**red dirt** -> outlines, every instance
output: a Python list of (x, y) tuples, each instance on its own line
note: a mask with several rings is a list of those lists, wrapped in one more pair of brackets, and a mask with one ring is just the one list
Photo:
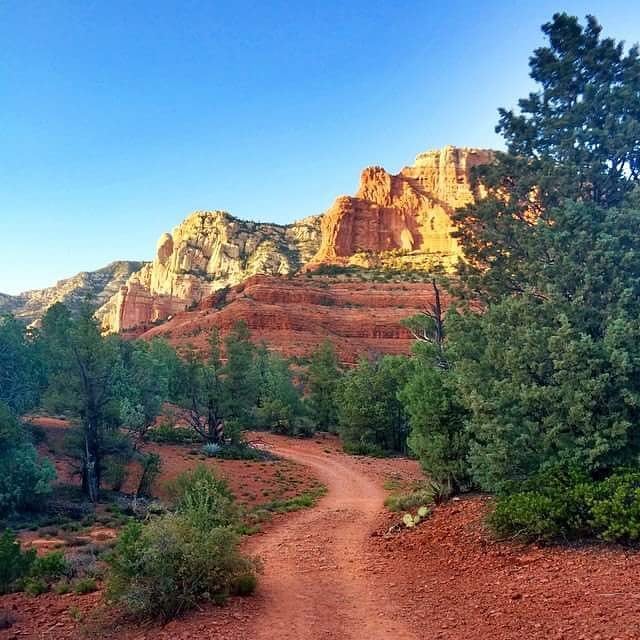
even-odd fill
[[(235, 598), (222, 608), (208, 606), (162, 628), (154, 627), (111, 629), (106, 637), (142, 640), (209, 638), (232, 640), (271, 638), (367, 640), (429, 638), (445, 640), (548, 640), (628, 640), (640, 638), (640, 600), (637, 587), (640, 570), (640, 553), (606, 545), (550, 548), (492, 541), (482, 524), (488, 499), (476, 496), (442, 505), (417, 529), (384, 535), (399, 516), (384, 513), (382, 480), (397, 471), (407, 480), (417, 476), (416, 464), (405, 460), (368, 460), (325, 451), (324, 443), (265, 436), (271, 449), (309, 468), (330, 490), (315, 508), (283, 517), (264, 533), (249, 538), (245, 548), (264, 560), (264, 571), (255, 597)], [(96, 606), (95, 596), (62, 600), (50, 595), (35, 599), (16, 594), (0, 599), (0, 607), (18, 606), (27, 620), (0, 634), (0, 638), (76, 638), (80, 634), (66, 611), (69, 602), (87, 613)]]
[[(144, 451), (158, 453), (162, 459), (161, 471), (154, 484), (153, 494), (162, 500), (168, 499), (167, 485), (180, 474), (200, 464), (213, 468), (219, 476), (226, 479), (238, 502), (248, 507), (253, 507), (276, 500), (288, 499), (317, 487), (317, 482), (305, 467), (287, 459), (267, 461), (220, 460), (207, 458), (200, 454), (198, 444), (187, 445), (157, 444), (150, 443), (144, 446)], [(44, 432), (45, 438), (38, 446), (39, 454), (54, 461), (58, 483), (80, 485), (80, 478), (74, 471), (71, 458), (65, 455), (63, 443), (66, 431), (70, 426), (67, 420), (41, 416), (32, 416), (28, 420)], [(138, 464), (132, 462), (127, 469), (127, 478), (122, 489), (126, 493), (134, 493), (138, 483), (141, 470)], [(335, 450), (338, 445), (337, 439), (328, 437), (322, 440), (324, 447)], [(252, 438), (259, 446), (263, 434), (253, 434)], [(54, 541), (48, 541), (53, 548)]]

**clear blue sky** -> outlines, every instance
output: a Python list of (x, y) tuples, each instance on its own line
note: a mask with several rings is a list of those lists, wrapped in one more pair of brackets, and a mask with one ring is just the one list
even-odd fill
[(195, 209), (224, 209), (239, 217), (283, 223), (327, 209), (337, 194), (354, 192), (362, 167), (378, 163), (395, 172), (421, 151), (445, 145), (500, 146), (494, 131), (497, 106), (510, 106), (529, 90), (527, 57), (543, 40), (538, 27), (560, 9), (579, 15), (596, 14), (608, 35), (631, 43), (640, 38), (640, 3), (614, 0), (583, 2), (460, 0), (438, 2), (425, 0), (255, 1), (0, 0), (0, 291), (11, 293), (52, 284), (79, 271), (95, 269), (115, 259), (151, 259), (157, 237)]

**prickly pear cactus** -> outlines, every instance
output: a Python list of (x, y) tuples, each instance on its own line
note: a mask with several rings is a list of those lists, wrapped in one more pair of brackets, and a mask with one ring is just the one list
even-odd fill
[(430, 510), (425, 506), (420, 507), (415, 515), (409, 513), (405, 513), (402, 520), (404, 525), (408, 528), (412, 528), (419, 524), (422, 520), (428, 516)]

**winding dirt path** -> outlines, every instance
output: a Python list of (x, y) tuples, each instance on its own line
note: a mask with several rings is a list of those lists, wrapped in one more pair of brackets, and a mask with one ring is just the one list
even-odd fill
[(363, 553), (378, 515), (383, 508), (385, 494), (380, 480), (367, 474), (360, 461), (351, 457), (331, 455), (302, 441), (269, 439), (268, 448), (277, 454), (309, 467), (329, 490), (315, 508), (300, 512), (287, 519), (286, 526), (276, 528), (250, 546), (250, 551), (260, 557), (265, 564), (257, 596), (261, 604), (248, 629), (248, 637), (259, 639), (302, 639), (376, 640), (381, 639), (412, 640), (419, 637), (406, 626), (401, 612), (396, 607), (365, 560)]

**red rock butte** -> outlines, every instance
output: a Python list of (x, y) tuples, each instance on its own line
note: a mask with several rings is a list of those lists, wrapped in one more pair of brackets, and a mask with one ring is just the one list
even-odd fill
[[(408, 354), (414, 341), (412, 335), (401, 323), (403, 319), (421, 312), (427, 304), (433, 302), (433, 289), (428, 283), (348, 281), (333, 277), (296, 275), (290, 278), (267, 276), (254, 276), (239, 285), (205, 300), (196, 309), (175, 314), (172, 318), (155, 327), (130, 331), (129, 335), (146, 339), (162, 336), (179, 349), (190, 346), (202, 352), (207, 352), (207, 339), (211, 329), (216, 326), (224, 336), (239, 319), (247, 324), (254, 342), (264, 341), (270, 348), (290, 357), (306, 357), (326, 338), (332, 341), (342, 363), (355, 364), (360, 356), (374, 356), (382, 354)], [(443, 295), (443, 303), (446, 307), (449, 299)]]
[[(414, 163), (394, 175), (377, 166), (364, 169), (356, 196), (340, 196), (324, 215), (309, 217), (286, 226), (240, 220), (223, 211), (197, 211), (159, 239), (154, 260), (132, 274), (116, 294), (96, 312), (107, 330), (147, 336), (164, 334), (180, 344), (199, 336), (196, 324), (227, 327), (240, 318), (248, 323), (256, 339), (263, 339), (289, 355), (302, 355), (324, 337), (332, 339), (345, 360), (353, 360), (357, 353), (372, 351), (387, 353), (407, 352), (411, 337), (398, 321), (418, 311), (432, 293), (429, 284), (373, 283), (362, 285), (326, 280), (320, 293), (307, 278), (282, 279), (329, 264), (427, 270), (437, 264), (449, 267), (460, 258), (460, 250), (453, 235), (452, 211), (473, 202), (470, 169), (491, 161), (492, 150), (448, 147), (419, 154)], [(215, 311), (206, 308), (217, 292), (246, 282), (244, 289), (233, 289), (225, 308)], [(333, 302), (325, 304), (317, 301), (324, 296)], [(259, 274), (272, 277), (254, 280)]]

